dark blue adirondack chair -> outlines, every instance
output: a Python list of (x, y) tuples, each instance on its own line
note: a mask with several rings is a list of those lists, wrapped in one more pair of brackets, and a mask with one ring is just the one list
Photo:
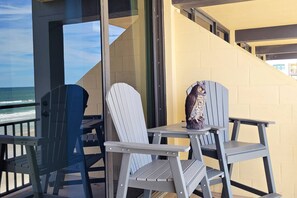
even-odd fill
[[(81, 143), (81, 137), (82, 131), (80, 127), (82, 121), (88, 98), (88, 93), (81, 87), (77, 85), (63, 85), (54, 89), (43, 96), (41, 100), (41, 137), (20, 137), (1, 135), (0, 138), (0, 180), (2, 171), (21, 173), (29, 174), (30, 176), (33, 189), (34, 197), (42, 197), (47, 185), (45, 182), (43, 191), (40, 180), (40, 176), (44, 175), (48, 176), (52, 172), (59, 170), (74, 164), (79, 164), (84, 187), (85, 197), (92, 197), (91, 186), (90, 188), (89, 177), (86, 168), (85, 159)], [(26, 149), (26, 154), (15, 158), (5, 159), (4, 156), (8, 144), (24, 145)]]

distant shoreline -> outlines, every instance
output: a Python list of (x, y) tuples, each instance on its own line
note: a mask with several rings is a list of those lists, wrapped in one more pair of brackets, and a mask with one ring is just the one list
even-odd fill
[(3, 107), (0, 111), (0, 123), (13, 121), (18, 120), (28, 119), (35, 118), (35, 106), (17, 106), (20, 105), (30, 103), (35, 103), (35, 94), (34, 87), (7, 87), (5, 88), (0, 88), (0, 106)]
[(22, 87), (0, 87), (0, 89), (13, 88), (34, 88), (34, 86), (26, 86)]

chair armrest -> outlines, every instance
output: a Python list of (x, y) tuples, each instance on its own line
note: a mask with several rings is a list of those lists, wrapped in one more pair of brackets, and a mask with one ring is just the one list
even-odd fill
[(0, 135), (0, 144), (10, 144), (21, 145), (36, 146), (40, 145), (45, 142), (45, 139), (43, 138), (32, 137), (24, 136), (16, 136), (4, 135)]
[(213, 125), (206, 125), (206, 127), (210, 127), (210, 128), (209, 132), (215, 134), (219, 134), (219, 131), (224, 130), (227, 128)]
[(252, 125), (258, 126), (256, 125), (260, 124), (264, 124), (267, 128), (269, 124), (275, 124), (275, 122), (274, 121), (270, 121), (256, 120), (251, 119), (239, 118), (230, 117), (229, 120), (229, 122), (234, 123), (236, 121), (240, 121), (241, 124)]
[(108, 142), (103, 142), (106, 147), (106, 151), (109, 152), (130, 153), (151, 154), (151, 155), (172, 156), (178, 156), (179, 151), (180, 152), (186, 152), (190, 150), (190, 146), (183, 146), (169, 145), (151, 144), (124, 142), (106, 141)]
[(85, 115), (84, 114), (83, 119), (89, 120), (90, 119), (102, 119), (102, 115), (98, 114), (100, 115)]

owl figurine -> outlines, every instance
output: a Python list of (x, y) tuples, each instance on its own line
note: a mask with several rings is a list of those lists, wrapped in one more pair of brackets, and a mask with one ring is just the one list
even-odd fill
[(200, 82), (198, 81), (196, 85), (194, 86), (189, 94), (186, 99), (185, 108), (186, 118), (187, 128), (190, 129), (202, 129), (204, 126), (204, 119), (203, 110), (205, 105), (206, 95), (205, 83), (204, 81)]

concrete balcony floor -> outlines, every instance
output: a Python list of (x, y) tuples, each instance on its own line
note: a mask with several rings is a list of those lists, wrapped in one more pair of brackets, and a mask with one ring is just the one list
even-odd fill
[[(50, 194), (44, 197), (56, 197), (67, 198), (65, 197), (74, 198), (80, 198), (84, 197), (83, 189), (82, 185), (73, 185), (71, 186), (66, 186), (62, 189), (59, 192), (59, 196), (51, 196), (52, 188), (49, 188), (48, 192)], [(92, 187), (93, 197), (100, 198), (104, 198), (105, 196), (105, 186), (102, 182), (97, 184), (92, 184)], [(32, 190), (31, 187), (29, 187), (24, 189), (6, 196), (8, 198), (21, 198), (28, 197), (32, 194)], [(176, 198), (177, 196), (173, 193), (154, 193), (153, 197), (156, 198)], [(213, 197), (216, 198), (221, 198), (220, 194), (217, 193), (213, 193)], [(233, 197), (236, 198), (247, 198), (249, 197), (235, 196)], [(200, 197), (196, 195), (192, 195), (191, 198), (198, 198)], [(142, 196), (138, 197), (141, 198)]]

